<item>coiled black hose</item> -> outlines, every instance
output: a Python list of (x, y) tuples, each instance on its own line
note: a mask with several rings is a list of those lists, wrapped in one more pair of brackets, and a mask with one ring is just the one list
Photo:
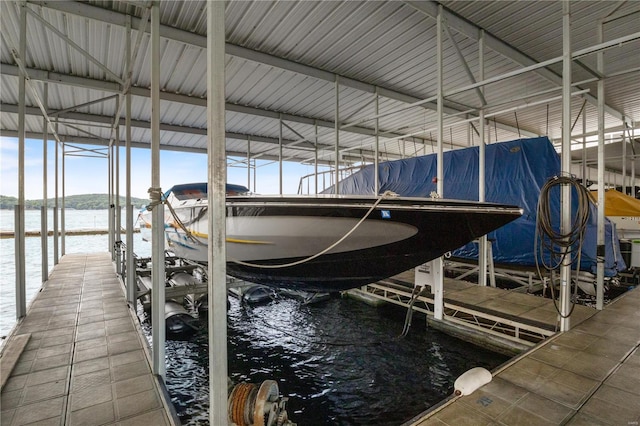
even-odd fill
[[(537, 258), (548, 271), (556, 269), (564, 262), (566, 256), (570, 256), (571, 263), (580, 257), (584, 236), (590, 216), (590, 205), (591, 199), (588, 191), (576, 178), (569, 176), (557, 176), (548, 180), (541, 189), (537, 210), (536, 237), (537, 251), (541, 255)], [(563, 234), (560, 230), (560, 223), (552, 224), (551, 195), (554, 186), (571, 185), (577, 195), (577, 209), (569, 230)], [(550, 253), (549, 262), (545, 260), (544, 252)], [(579, 262), (577, 268), (579, 269)]]
[[(555, 176), (547, 181), (541, 189), (537, 210), (535, 248), (537, 269), (540, 276), (540, 264), (548, 271), (556, 270), (564, 263), (569, 255), (569, 263), (575, 263), (576, 281), (574, 296), (577, 296), (577, 281), (580, 268), (582, 248), (584, 240), (584, 235), (589, 221), (591, 199), (588, 190), (573, 176)], [(552, 219), (551, 204), (551, 194), (553, 189), (558, 186), (562, 187), (564, 185), (570, 185), (577, 195), (577, 209), (569, 230), (562, 233), (560, 223), (554, 224)], [(551, 288), (552, 296), (555, 305), (554, 286), (552, 282)], [(545, 253), (549, 253), (549, 260), (545, 260)], [(566, 316), (571, 315), (574, 305)], [(556, 310), (561, 314), (556, 304)], [(563, 206), (568, 209), (572, 206)]]

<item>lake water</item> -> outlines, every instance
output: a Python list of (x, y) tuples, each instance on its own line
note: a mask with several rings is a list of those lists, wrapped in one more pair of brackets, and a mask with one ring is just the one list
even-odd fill
[[(15, 240), (12, 238), (0, 239), (0, 306), (0, 336), (4, 337), (8, 334), (15, 323)], [(26, 299), (28, 304), (40, 288), (42, 283), (41, 270), (41, 237), (25, 237)], [(93, 229), (106, 230), (108, 226), (108, 210), (67, 210), (65, 214), (66, 218), (66, 230), (80, 230)], [(65, 253), (80, 253), (98, 251), (108, 251), (108, 235), (66, 236), (65, 241)], [(25, 231), (40, 231), (41, 221), (41, 215), (39, 210), (25, 210)], [(14, 231), (14, 210), (0, 210), (0, 231)], [(136, 251), (145, 256), (150, 255), (151, 248), (149, 244), (142, 241), (141, 236), (138, 232), (134, 237), (134, 246)], [(48, 237), (49, 268), (50, 272), (54, 268), (53, 255), (53, 236)], [(48, 224), (49, 230), (53, 231), (53, 210), (48, 210)], [(123, 224), (125, 220), (125, 214), (123, 210), (122, 217)]]
[[(423, 315), (415, 315), (409, 335), (401, 340), (397, 337), (403, 329), (405, 310), (391, 304), (374, 308), (352, 299), (336, 297), (322, 303), (307, 306), (294, 299), (278, 298), (264, 305), (249, 307), (232, 298), (228, 315), (228, 338), (229, 374), (234, 382), (244, 380), (259, 383), (266, 379), (277, 380), (282, 394), (290, 398), (287, 407), (291, 419), (301, 425), (398, 425), (440, 401), (452, 392), (455, 379), (466, 370), (478, 366), (493, 369), (508, 359), (426, 327)], [(187, 340), (169, 340), (166, 345), (167, 387), (182, 423), (189, 425), (208, 425), (208, 342), (206, 325), (204, 321), (200, 330)], [(0, 239), (0, 288), (0, 333), (5, 337), (15, 322), (15, 292), (14, 239)], [(41, 285), (40, 237), (28, 237), (26, 243), (27, 301), (31, 300)], [(107, 229), (107, 210), (95, 211), (71, 210), (66, 213), (67, 229)], [(66, 237), (66, 253), (107, 251), (108, 235)], [(40, 230), (40, 211), (25, 211), (26, 230)], [(13, 211), (0, 211), (0, 230), (13, 230)], [(135, 252), (145, 257), (150, 254), (150, 244), (142, 241), (140, 234), (134, 234)], [(146, 315), (139, 309), (139, 316), (149, 340), (150, 329)], [(53, 242), (49, 237), (49, 266), (53, 269)], [(49, 227), (53, 223), (50, 210)]]

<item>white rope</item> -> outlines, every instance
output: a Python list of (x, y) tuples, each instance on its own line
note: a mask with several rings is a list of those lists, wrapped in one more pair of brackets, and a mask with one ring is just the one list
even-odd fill
[(151, 211), (158, 205), (163, 203), (163, 196), (161, 188), (151, 187), (148, 190), (148, 191), (150, 202), (145, 208), (149, 211)]
[(151, 200), (149, 204), (145, 207), (148, 211), (152, 211), (155, 207), (159, 205), (164, 204), (168, 207), (170, 213), (180, 229), (184, 232), (186, 237), (193, 242), (197, 244), (206, 245), (196, 238), (187, 228), (181, 220), (171, 205), (168, 201), (163, 195), (161, 188), (150, 187), (148, 190), (150, 200)]
[(267, 269), (275, 269), (291, 267), (306, 263), (325, 254), (337, 246), (349, 237), (369, 216), (383, 199), (394, 197), (398, 195), (390, 191), (385, 191), (375, 202), (367, 212), (345, 235), (325, 249), (313, 255), (303, 259), (289, 263), (277, 265), (271, 265), (257, 264), (246, 262), (231, 258), (229, 261), (244, 266)]

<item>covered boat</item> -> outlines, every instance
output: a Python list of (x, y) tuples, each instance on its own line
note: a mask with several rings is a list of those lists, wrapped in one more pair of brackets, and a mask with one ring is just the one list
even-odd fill
[[(633, 240), (635, 245), (640, 243), (636, 241), (640, 239), (640, 200), (622, 193), (614, 189), (605, 190), (604, 199), (605, 197), (605, 214), (609, 220), (616, 224), (617, 234), (619, 238)], [(598, 200), (598, 191), (592, 191), (591, 194), (594, 200)], [(626, 266), (639, 266), (636, 261), (635, 264)]]
[[(548, 137), (538, 137), (486, 145), (485, 200), (496, 203), (513, 204), (523, 207), (524, 213), (521, 217), (489, 234), (489, 238), (493, 241), (493, 254), (495, 263), (519, 266), (536, 266), (535, 237), (538, 199), (542, 188), (549, 178), (560, 175), (561, 169), (560, 159)], [(381, 163), (378, 172), (380, 191), (390, 190), (404, 196), (426, 196), (436, 189), (437, 159), (435, 154)], [(444, 152), (444, 196), (457, 199), (478, 200), (478, 170), (479, 147)], [(609, 277), (627, 268), (620, 252), (619, 241), (613, 225), (607, 219), (605, 227), (605, 271)], [(581, 270), (596, 273), (597, 216), (596, 207), (592, 204), (582, 252)], [(374, 166), (367, 167), (340, 182), (339, 189), (341, 194), (370, 194), (374, 192)], [(469, 259), (478, 259), (478, 244), (466, 244), (452, 252), (453, 256)], [(560, 207), (560, 194), (558, 190), (552, 196), (552, 204), (549, 209), (554, 214), (553, 223), (559, 223)], [(572, 197), (572, 210), (574, 215), (577, 208), (575, 192)]]
[[(327, 292), (344, 290), (380, 280), (404, 271), (440, 256), (519, 217), (522, 213), (520, 207), (497, 204), (385, 195), (381, 196), (322, 196), (312, 197), (290, 196), (228, 196), (226, 202), (227, 274), (243, 280), (274, 287)], [(174, 186), (165, 196), (173, 211), (165, 226), (168, 247), (178, 256), (199, 262), (207, 262), (208, 203), (203, 195), (194, 196), (194, 189), (204, 184)]]

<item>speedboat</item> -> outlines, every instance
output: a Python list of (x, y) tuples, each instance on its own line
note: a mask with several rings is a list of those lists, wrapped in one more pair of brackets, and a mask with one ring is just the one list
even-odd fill
[[(429, 198), (394, 197), (387, 194), (379, 196), (264, 196), (248, 195), (226, 196), (226, 260), (227, 274), (246, 281), (278, 288), (326, 292), (346, 290), (384, 279), (432, 260), (520, 217), (523, 211), (518, 207), (498, 204)], [(203, 263), (208, 261), (208, 206), (205, 184), (176, 185), (165, 194), (165, 202), (171, 204), (172, 214), (166, 213), (165, 233), (168, 246), (177, 256)], [(205, 189), (197, 195), (194, 188)]]

